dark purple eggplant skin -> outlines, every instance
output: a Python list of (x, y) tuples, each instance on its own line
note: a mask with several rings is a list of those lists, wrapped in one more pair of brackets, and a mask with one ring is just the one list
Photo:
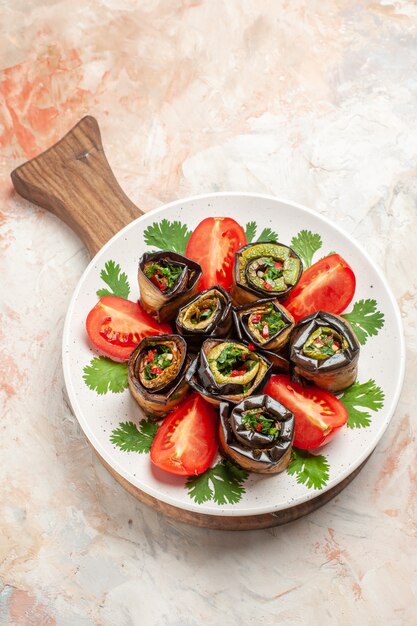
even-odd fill
[[(288, 338), (285, 343), (286, 344), (289, 339), (289, 335), (288, 331), (294, 326), (294, 319), (281, 303), (275, 298), (265, 298), (257, 301), (234, 307), (234, 320), (237, 327), (239, 328), (242, 339), (254, 344), (257, 348), (274, 351), (274, 348), (268, 348), (268, 344), (272, 343), (278, 339), (280, 335), (288, 334)], [(253, 309), (261, 305), (271, 303), (275, 309), (280, 312), (286, 324), (286, 326), (270, 337), (266, 343), (260, 343), (251, 333), (248, 327), (247, 321)], [(284, 344), (281, 348), (285, 348)], [(280, 347), (277, 351), (281, 349)]]
[[(232, 383), (218, 384), (215, 380), (212, 374), (203, 350), (204, 346), (199, 355), (195, 358), (188, 369), (186, 377), (187, 381), (191, 387), (197, 391), (207, 399), (213, 401), (218, 404), (223, 400), (236, 404), (242, 401), (241, 393), (242, 391), (242, 385), (237, 385)], [(266, 385), (272, 373), (272, 365), (265, 356), (256, 351), (256, 352), (264, 361), (267, 367), (263, 377), (252, 391), (252, 395), (259, 393)], [(214, 343), (237, 343), (232, 339), (224, 339), (214, 340), (207, 340)], [(249, 343), (242, 341), (238, 341), (248, 348)], [(236, 400), (230, 400), (230, 396), (236, 395)]]
[[(264, 394), (256, 396), (250, 396), (234, 407), (225, 401), (220, 404), (220, 427), (219, 436), (221, 452), (244, 469), (258, 473), (277, 473), (283, 471), (290, 461), (295, 425), (294, 415), (281, 403)], [(279, 437), (274, 441), (268, 436), (245, 429), (242, 425), (242, 412), (256, 408), (263, 408), (267, 414), (280, 424), (281, 431)]]
[[(290, 362), (288, 356), (288, 344), (282, 350), (276, 351), (268, 350), (259, 348), (255, 349), (257, 353), (262, 355), (271, 363), (272, 367), (271, 374), (288, 373), (290, 370)], [(241, 342), (249, 345), (253, 342), (247, 340), (246, 335), (243, 334), (241, 325), (235, 307), (233, 310), (233, 336)], [(256, 302), (249, 304), (255, 305)]]
[(300, 261), (300, 268), (297, 280), (294, 285), (289, 286), (285, 291), (278, 293), (274, 293), (274, 298), (281, 301), (286, 299), (290, 293), (298, 283), (301, 277), (303, 270), (303, 264), (301, 259), (297, 253), (290, 247), (282, 243), (274, 241), (270, 242), (260, 242), (258, 241), (247, 244), (238, 250), (235, 254), (235, 259), (233, 271), (233, 278), (232, 297), (234, 301), (243, 304), (247, 302), (252, 302), (267, 297), (267, 293), (263, 290), (259, 290), (240, 281), (240, 276), (239, 257), (244, 250), (255, 245), (269, 243), (287, 248), (290, 250), (290, 255)]
[[(144, 253), (139, 261), (138, 276), (139, 288), (141, 293), (140, 300), (141, 304), (146, 311), (160, 322), (173, 321), (177, 314), (179, 308), (192, 299), (197, 290), (199, 281), (202, 274), (201, 266), (194, 261), (184, 256), (172, 251), (159, 251), (152, 253)], [(184, 269), (176, 285), (168, 292), (164, 293), (159, 290), (145, 274), (144, 269), (145, 264), (149, 262), (158, 262), (165, 259), (177, 265), (184, 266)]]
[[(304, 378), (321, 388), (335, 393), (344, 389), (351, 385), (356, 378), (357, 367), (360, 351), (360, 344), (353, 330), (348, 322), (341, 317), (324, 311), (318, 311), (299, 321), (293, 329), (290, 340), (289, 356), (292, 370), (292, 378), (298, 380)], [(303, 354), (303, 346), (311, 334), (321, 326), (333, 328), (346, 339), (348, 345), (347, 349), (324, 360), (318, 360)]]
[[(184, 339), (179, 335), (157, 335), (143, 338), (131, 355), (128, 364), (128, 372), (129, 388), (133, 396), (145, 413), (153, 419), (160, 419), (175, 406), (180, 403), (187, 393), (189, 387), (185, 380), (186, 374), (191, 362), (191, 358), (187, 352), (187, 345)], [(182, 361), (180, 369), (174, 379), (159, 389), (151, 390), (146, 388), (142, 385), (137, 372), (140, 355), (148, 348), (150, 343), (161, 343), (174, 340), (182, 347)], [(174, 397), (177, 392), (180, 396), (178, 400)]]
[[(203, 342), (208, 338), (226, 338), (230, 336), (233, 327), (232, 312), (232, 302), (229, 294), (222, 287), (215, 285), (197, 295), (185, 305), (179, 309), (176, 320), (176, 328), (178, 333), (183, 336), (187, 343), (189, 348), (193, 352), (198, 352)], [(209, 326), (203, 331), (198, 330), (194, 332), (182, 326), (179, 319), (182, 312), (197, 301), (203, 296), (214, 290), (221, 292), (226, 302)]]

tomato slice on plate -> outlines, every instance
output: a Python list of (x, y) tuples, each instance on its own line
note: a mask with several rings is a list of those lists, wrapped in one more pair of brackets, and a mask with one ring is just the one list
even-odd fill
[(152, 462), (159, 468), (169, 473), (183, 476), (198, 475), (209, 468), (218, 449), (217, 433), (218, 429), (218, 416), (213, 406), (205, 401), (197, 392), (193, 392), (165, 418), (158, 430), (152, 444), (150, 454)]
[(245, 232), (237, 222), (231, 218), (223, 217), (211, 217), (203, 220), (192, 233), (186, 248), (186, 256), (200, 264), (202, 268), (202, 277), (199, 284), (199, 290), (203, 291), (215, 285), (219, 285), (229, 291), (234, 280), (232, 276), (235, 252), (246, 244)]
[(344, 311), (352, 300), (356, 285), (356, 278), (351, 268), (345, 260), (338, 254), (332, 254), (315, 263), (303, 273), (300, 280), (290, 294), (284, 305), (297, 321), (319, 310), (323, 310), (334, 314), (338, 314)]
[(304, 387), (300, 384), (290, 380), (289, 376), (283, 375), (273, 375), (265, 388), (264, 392), (280, 402), (294, 414), (295, 420), (295, 428), (294, 447), (309, 450), (320, 447), (327, 443), (341, 427), (345, 425), (348, 419), (348, 414), (344, 405), (334, 396), (330, 393), (312, 386)]
[(171, 328), (167, 323), (159, 324), (149, 315), (145, 312), (139, 304), (116, 296), (104, 296), (88, 314), (86, 322), (86, 328), (89, 339), (98, 350), (114, 360), (127, 362), (133, 350), (142, 338), (153, 335), (168, 334), (172, 332)]

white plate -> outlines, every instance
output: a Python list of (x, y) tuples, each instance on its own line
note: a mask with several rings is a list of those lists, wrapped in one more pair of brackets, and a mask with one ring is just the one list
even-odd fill
[[(302, 206), (265, 196), (250, 194), (219, 193), (189, 198), (172, 203), (144, 215), (130, 224), (111, 239), (96, 255), (83, 274), (73, 296), (66, 318), (63, 341), (63, 357), (65, 380), (72, 407), (83, 430), (89, 441), (110, 466), (132, 484), (155, 498), (180, 508), (201, 513), (229, 516), (262, 514), (289, 508), (316, 497), (339, 483), (356, 469), (374, 449), (387, 427), (396, 407), (404, 377), (404, 339), (398, 307), (382, 274), (363, 250), (345, 233), (321, 216)], [(376, 299), (378, 310), (384, 314), (385, 324), (378, 334), (369, 338), (361, 350), (358, 379), (361, 383), (373, 378), (385, 395), (384, 405), (379, 411), (371, 411), (371, 424), (365, 428), (344, 428), (320, 453), (326, 457), (330, 468), (328, 483), (320, 490), (309, 488), (287, 472), (273, 476), (250, 475), (243, 484), (244, 492), (237, 503), (218, 504), (212, 500), (199, 504), (191, 497), (183, 479), (152, 470), (149, 455), (122, 451), (111, 443), (110, 434), (121, 422), (132, 421), (138, 424), (143, 417), (139, 408), (128, 391), (99, 395), (87, 387), (83, 379), (83, 370), (95, 355), (87, 343), (85, 331), (85, 317), (97, 301), (96, 290), (104, 286), (99, 274), (107, 260), (112, 259), (127, 273), (131, 288), (130, 300), (138, 300), (137, 269), (139, 258), (149, 248), (144, 241), (144, 231), (150, 225), (163, 219), (180, 220), (193, 230), (201, 220), (210, 216), (230, 216), (244, 227), (247, 222), (257, 221), (258, 233), (267, 226), (278, 232), (280, 241), (289, 245), (292, 238), (303, 228), (319, 234), (324, 244), (313, 259), (318, 259), (331, 251), (339, 252), (351, 265), (357, 278), (356, 292), (351, 306), (360, 299)]]

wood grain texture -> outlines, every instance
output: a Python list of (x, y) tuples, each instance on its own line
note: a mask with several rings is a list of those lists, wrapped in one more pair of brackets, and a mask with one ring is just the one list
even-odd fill
[(120, 187), (109, 165), (103, 149), (100, 132), (97, 121), (92, 116), (86, 116), (57, 143), (47, 150), (14, 170), (11, 175), (14, 187), (21, 196), (53, 213), (65, 222), (79, 235), (92, 256), (117, 232), (143, 213), (129, 199)]
[[(14, 170), (10, 176), (16, 191), (26, 199), (52, 212), (70, 226), (80, 237), (93, 256), (112, 236), (142, 213), (126, 196), (115, 179), (105, 156), (97, 121), (89, 115), (80, 120), (60, 141), (44, 152)], [(359, 473), (366, 461), (349, 476), (333, 488), (302, 504), (274, 513), (246, 516), (233, 516), (211, 515), (188, 511), (167, 504), (143, 492), (120, 475), (95, 451), (102, 463), (116, 480), (131, 494), (140, 501), (175, 520), (206, 528), (228, 530), (251, 530), (272, 527), (293, 521), (315, 510), (333, 498)]]

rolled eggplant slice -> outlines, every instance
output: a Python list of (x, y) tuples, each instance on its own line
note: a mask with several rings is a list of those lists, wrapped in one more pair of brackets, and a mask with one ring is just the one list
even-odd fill
[(189, 389), (185, 376), (191, 360), (187, 353), (187, 345), (184, 339), (178, 335), (159, 335), (144, 338), (133, 351), (128, 364), (128, 376), (129, 388), (133, 396), (146, 415), (156, 420), (162, 418), (183, 400)]
[(271, 375), (271, 363), (262, 355), (249, 349), (247, 344), (233, 340), (207, 339), (202, 346), (200, 354), (191, 365), (187, 373), (187, 380), (191, 386), (204, 396), (212, 404), (219, 405), (221, 400), (225, 400), (237, 404), (245, 398), (262, 390)]
[(176, 321), (177, 332), (185, 338), (190, 349), (195, 350), (200, 348), (204, 340), (209, 337), (216, 338), (227, 337), (230, 333), (232, 326), (232, 303), (229, 294), (221, 287), (215, 286), (199, 294), (179, 310)]
[(360, 350), (360, 344), (349, 323), (340, 316), (321, 311), (319, 311), (299, 321), (294, 328), (290, 340), (290, 359), (295, 377), (302, 377), (312, 382), (318, 387), (334, 393), (344, 390), (355, 382), (357, 375), (358, 362)]
[(220, 451), (245, 470), (263, 474), (273, 474), (281, 472), (287, 467), (290, 461), (295, 425), (294, 416), (284, 405), (267, 395), (257, 395), (246, 399), (234, 407), (224, 401), (220, 406), (220, 422), (219, 435)]
[(234, 281), (232, 293), (234, 300), (239, 304), (256, 301), (260, 298), (273, 297), (281, 300), (287, 296), (300, 279), (303, 269), (301, 260), (294, 250), (280, 243), (269, 243), (249, 244), (238, 250), (235, 256), (234, 273)]
[(197, 291), (198, 285), (202, 272), (199, 264), (177, 253), (168, 251), (145, 253), (141, 258), (139, 263), (138, 278), (141, 304), (145, 310), (160, 322), (171, 321), (176, 317), (179, 308), (191, 299)]
[(239, 327), (243, 339), (252, 343), (259, 348), (272, 351), (278, 351), (283, 349), (288, 342), (292, 330), (294, 326), (294, 319), (290, 313), (275, 299), (264, 299), (253, 303), (249, 303), (235, 308), (235, 322)]

